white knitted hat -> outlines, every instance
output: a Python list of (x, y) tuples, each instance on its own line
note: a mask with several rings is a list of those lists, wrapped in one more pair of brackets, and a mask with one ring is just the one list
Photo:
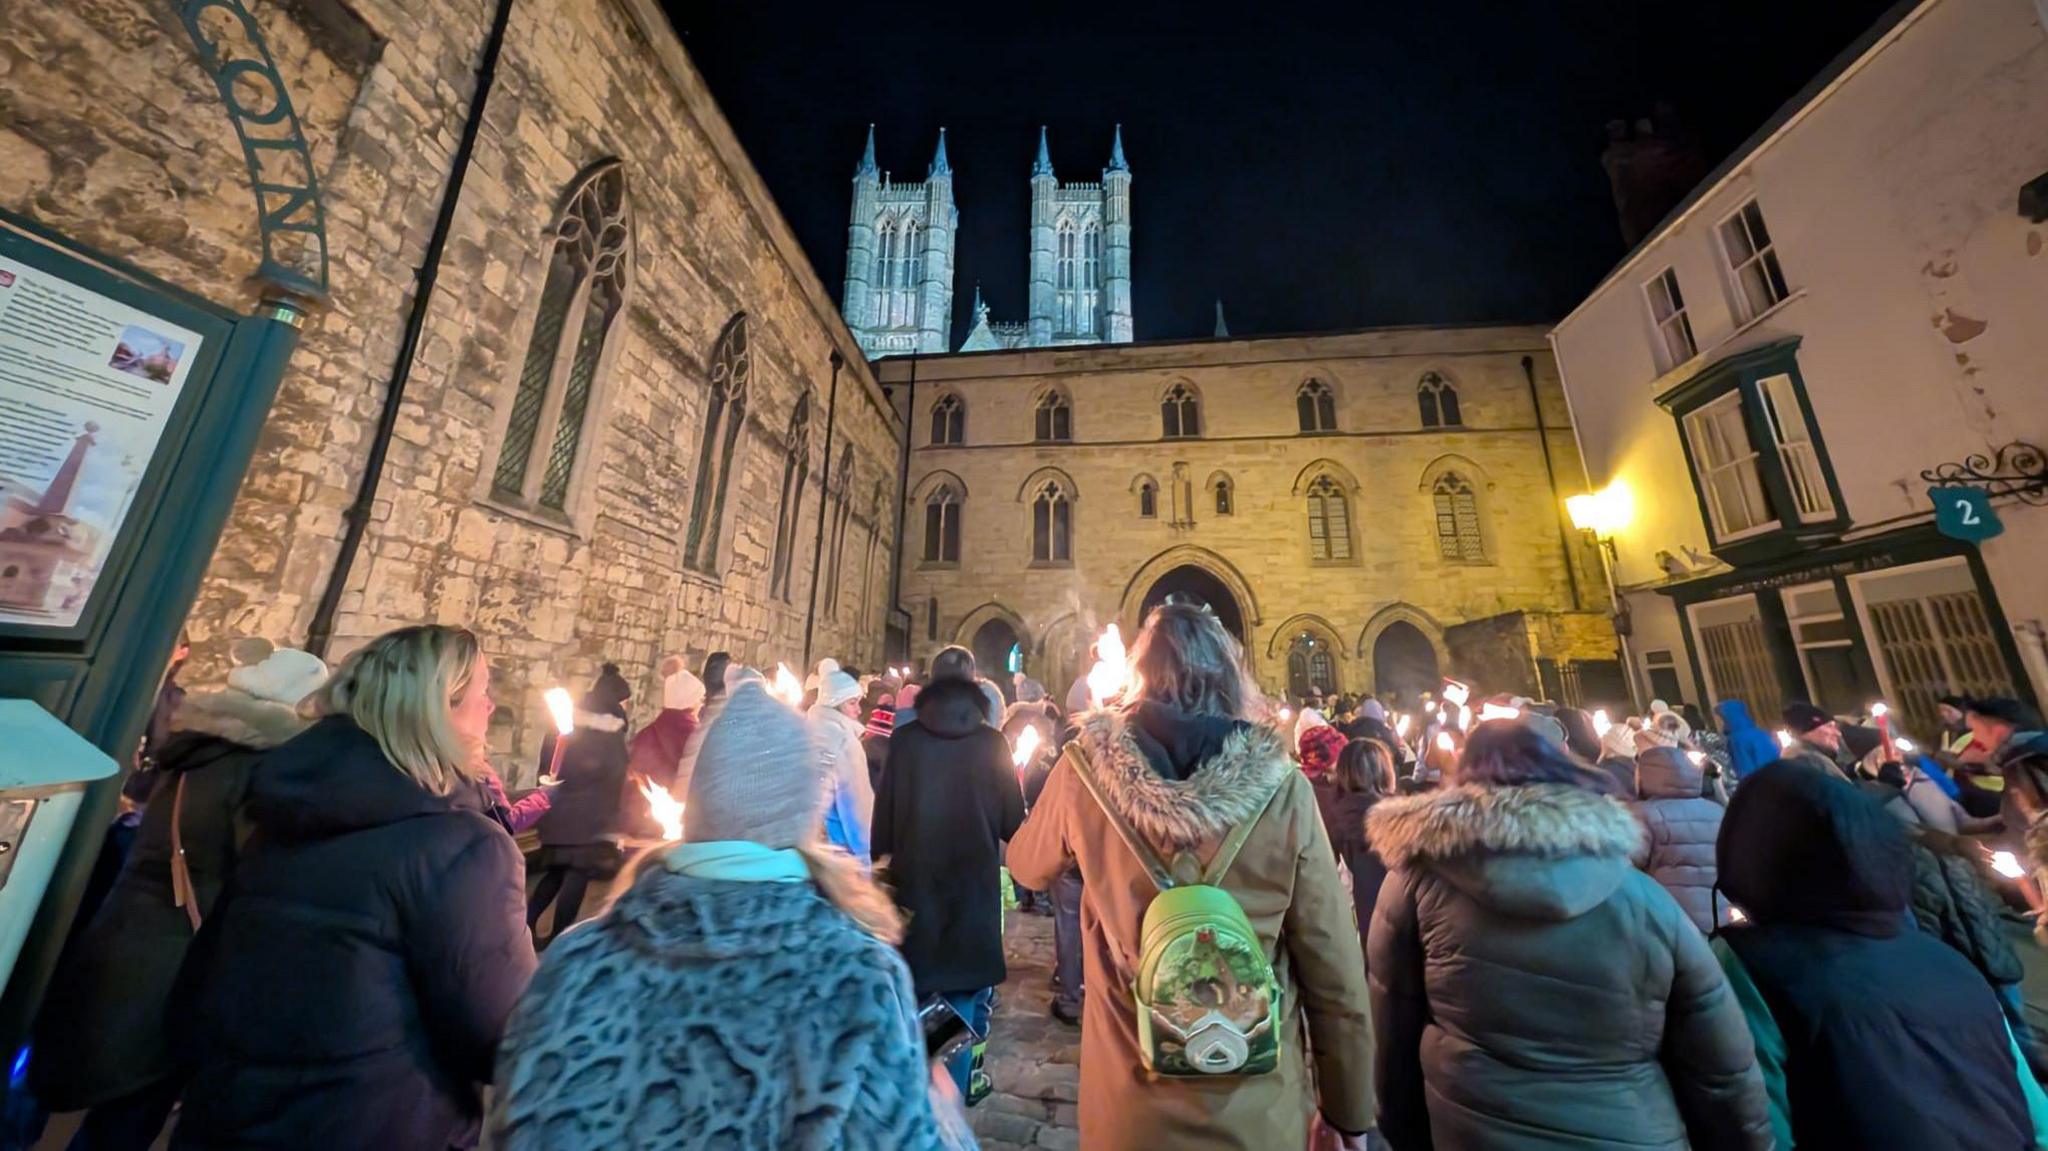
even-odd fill
[(684, 668), (678, 667), (663, 680), (663, 708), (673, 710), (688, 710), (701, 707), (707, 695), (705, 684), (699, 677)]
[(836, 668), (822, 675), (818, 688), (817, 705), (828, 709), (862, 698), (863, 690), (859, 682), (843, 671)]
[(230, 688), (261, 700), (293, 706), (321, 687), (330, 675), (327, 665), (317, 657), (298, 649), (281, 648), (272, 651), (259, 662), (232, 669), (226, 678)]
[(743, 681), (736, 686), (724, 708), (704, 737), (687, 790), (684, 839), (689, 842), (747, 841), (782, 850), (818, 839), (826, 794), (821, 757), (814, 748), (811, 728), (795, 711), (775, 699), (761, 682)]

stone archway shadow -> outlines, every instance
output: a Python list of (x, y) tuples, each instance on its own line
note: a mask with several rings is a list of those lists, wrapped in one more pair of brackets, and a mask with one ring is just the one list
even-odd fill
[[(1380, 639), (1389, 629), (1399, 625), (1405, 625), (1421, 636), (1433, 651), (1439, 673), (1446, 671), (1450, 663), (1442, 625), (1427, 613), (1409, 604), (1397, 602), (1382, 608), (1369, 619), (1360, 633), (1354, 652), (1359, 668), (1368, 670), (1377, 680), (1376, 649)], [(1375, 682), (1370, 686), (1377, 692), (1381, 686)]]
[(1141, 615), (1146, 595), (1165, 576), (1178, 567), (1195, 567), (1214, 577), (1237, 602), (1247, 642), (1262, 621), (1262, 615), (1248, 581), (1230, 561), (1208, 549), (1190, 545), (1178, 545), (1158, 553), (1139, 567), (1127, 583), (1120, 596), (1117, 620), (1127, 636), (1134, 635), (1143, 622)]

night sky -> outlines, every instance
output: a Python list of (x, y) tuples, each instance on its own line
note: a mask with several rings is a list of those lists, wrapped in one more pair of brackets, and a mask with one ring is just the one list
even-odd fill
[(1624, 252), (1600, 158), (1607, 120), (1648, 115), (1657, 100), (1672, 102), (1716, 164), (1890, 7), (1886, 0), (1651, 0), (1244, 3), (741, 3), (723, 0), (668, 0), (678, 30), (835, 300), (842, 286), (850, 181), (869, 121), (878, 124), (878, 161), (902, 180), (922, 180), (940, 124), (946, 126), (960, 214), (954, 343), (965, 337), (977, 280), (998, 319), (1024, 320), (1029, 173), (1039, 123), (1050, 125), (1054, 167), (1063, 181), (1097, 180), (1119, 120), (1133, 176), (1135, 321), (1139, 340), (1210, 335), (1218, 295), (1235, 335), (1416, 323), (1555, 320), (1571, 309)]

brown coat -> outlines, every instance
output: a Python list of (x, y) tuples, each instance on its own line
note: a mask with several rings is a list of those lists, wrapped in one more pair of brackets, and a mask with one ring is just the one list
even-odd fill
[[(1239, 901), (1267, 950), (1289, 1006), (1280, 1067), (1270, 1075), (1203, 1080), (1153, 1077), (1141, 1064), (1132, 991), (1142, 918), (1157, 890), (1065, 757), (1054, 769), (1032, 814), (1008, 848), (1012, 875), (1027, 888), (1046, 889), (1067, 866), (1077, 866), (1086, 884), (1081, 913), (1086, 996), (1083, 1019), (1080, 1119), (1083, 1144), (1092, 1151), (1173, 1148), (1177, 1151), (1264, 1151), (1305, 1147), (1315, 1105), (1339, 1129), (1362, 1132), (1376, 1124), (1371, 1080), (1372, 1038), (1359, 937), (1308, 779), (1292, 766), (1283, 738), (1267, 728), (1248, 728), (1233, 734), (1184, 781), (1166, 779), (1151, 769), (1116, 713), (1100, 712), (1084, 717), (1076, 744), (1127, 821), (1167, 859), (1185, 849), (1206, 862), (1234, 824), (1253, 815), (1267, 794), (1273, 796), (1222, 884)], [(1304, 1060), (1313, 1050), (1314, 1084)]]

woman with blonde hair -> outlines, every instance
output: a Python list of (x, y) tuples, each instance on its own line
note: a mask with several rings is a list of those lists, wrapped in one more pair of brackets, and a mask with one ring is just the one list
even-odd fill
[(352, 655), (307, 705), (320, 717), (308, 731), (271, 751), (253, 775), (245, 808), (254, 831), (231, 885), (205, 923), (185, 969), (174, 1032), (189, 1037), (196, 1057), (172, 1147), (291, 1146), (335, 1151), (439, 1151), (473, 1144), (481, 1114), (481, 1094), (503, 1025), (536, 964), (523, 916), (523, 864), (510, 836), (484, 810), (474, 767), (491, 713), (489, 669), (475, 636), (464, 629), (431, 625), (388, 632)]
[(972, 1146), (953, 1105), (934, 1106), (909, 972), (894, 946), (903, 928), (892, 901), (847, 854), (827, 848), (820, 834), (829, 783), (809, 724), (757, 682), (740, 682), (703, 739), (688, 786), (683, 840), (641, 856), (629, 874), (629, 886), (606, 912), (555, 942), (514, 1014), (499, 1057), (489, 1128), (499, 1151), (546, 1151), (557, 1148), (865, 1148), (916, 1151)]

